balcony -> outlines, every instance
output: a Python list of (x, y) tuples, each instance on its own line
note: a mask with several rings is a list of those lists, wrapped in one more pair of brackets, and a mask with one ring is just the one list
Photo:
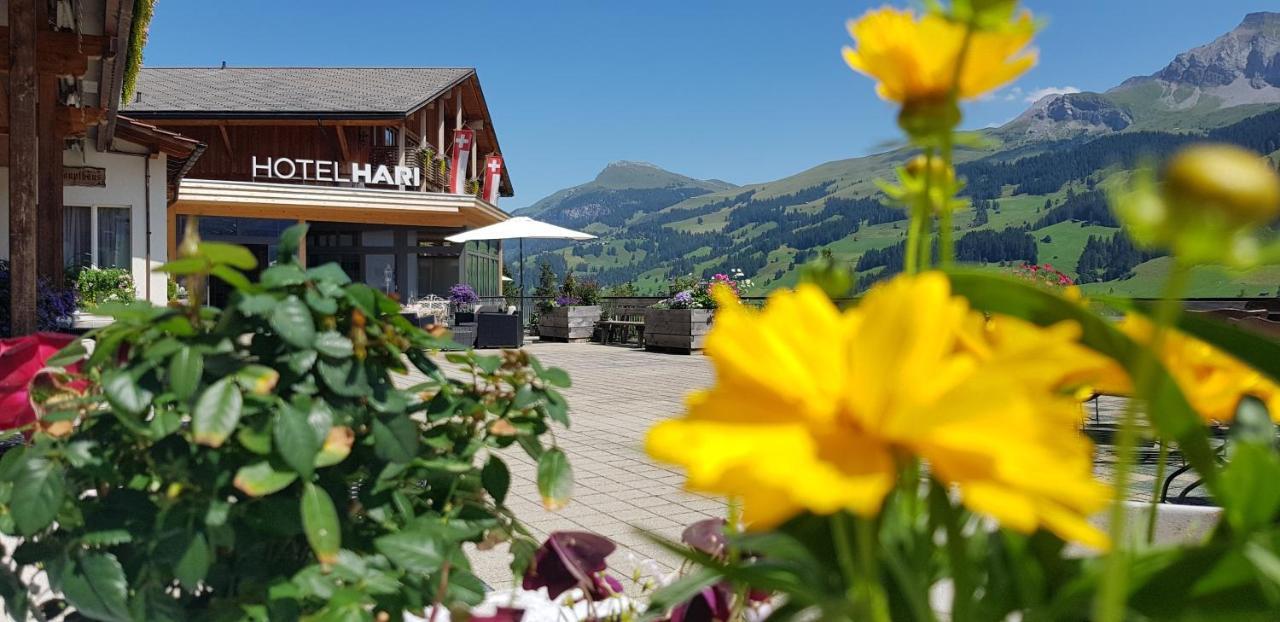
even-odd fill
[[(423, 184), (422, 191), (429, 192), (447, 193), (449, 189), (449, 164), (447, 160), (436, 160), (429, 163), (422, 171), (421, 177)], [(383, 165), (390, 167), (398, 165), (400, 161), (399, 149), (395, 146), (375, 146), (370, 148), (369, 159), (370, 163), (376, 166)], [(417, 150), (406, 150), (405, 159), (405, 165), (412, 168), (420, 168), (421, 164), (418, 160)]]

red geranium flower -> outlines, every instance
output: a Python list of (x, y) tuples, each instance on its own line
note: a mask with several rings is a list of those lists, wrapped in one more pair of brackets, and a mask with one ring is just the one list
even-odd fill
[[(33, 423), (36, 416), (29, 397), (30, 383), (44, 367), (47, 360), (54, 354), (78, 338), (72, 335), (45, 332), (22, 337), (0, 340), (0, 429), (5, 430), (22, 427)], [(74, 373), (78, 371), (79, 363), (68, 369)]]

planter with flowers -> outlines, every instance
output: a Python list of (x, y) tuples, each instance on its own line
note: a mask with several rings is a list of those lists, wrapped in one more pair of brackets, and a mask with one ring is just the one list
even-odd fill
[(453, 311), (453, 318), (454, 324), (475, 323), (475, 308), (480, 299), (478, 295), (468, 283), (459, 283), (450, 288), (449, 302)]
[(593, 281), (577, 281), (568, 273), (557, 297), (540, 305), (539, 314), (539, 335), (542, 340), (569, 342), (585, 342), (591, 339), (595, 331), (595, 327), (601, 316), (602, 310), (599, 304), (599, 286)]
[[(705, 339), (711, 327), (714, 311), (723, 295), (737, 300), (743, 287), (742, 272), (735, 272), (734, 276), (716, 274), (709, 280), (703, 280), (690, 283), (677, 280), (675, 286), (676, 292), (673, 296), (654, 305), (645, 311), (645, 348), (652, 351), (667, 351), (686, 354), (703, 349)], [(722, 294), (712, 295), (722, 286)]]

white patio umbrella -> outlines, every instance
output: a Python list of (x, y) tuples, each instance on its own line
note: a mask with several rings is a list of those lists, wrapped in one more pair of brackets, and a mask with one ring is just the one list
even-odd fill
[(525, 297), (523, 240), (527, 238), (532, 239), (558, 239), (581, 240), (595, 239), (596, 236), (543, 222), (522, 216), (512, 218), (498, 223), (446, 237), (448, 241), (461, 243), (478, 240), (496, 240), (519, 239), (520, 303), (520, 322), (524, 323), (524, 301)]

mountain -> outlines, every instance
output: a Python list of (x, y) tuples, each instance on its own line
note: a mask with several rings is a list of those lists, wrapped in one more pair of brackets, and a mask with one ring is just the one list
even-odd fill
[(593, 233), (603, 232), (624, 223), (638, 214), (656, 211), (689, 198), (734, 188), (733, 184), (717, 180), (700, 180), (673, 173), (647, 162), (617, 161), (609, 164), (590, 182), (559, 191), (523, 209), (517, 211), (518, 215), (528, 216), (574, 228), (584, 228)]
[[(1176, 56), (1166, 67), (1148, 76), (1134, 77), (1103, 93), (1073, 93), (1043, 97), (1012, 122), (986, 132), (987, 146), (958, 149), (955, 160), (973, 208), (956, 214), (954, 231), (959, 259), (1004, 270), (1023, 262), (1050, 263), (1086, 284), (1086, 290), (1152, 296), (1169, 259), (1135, 248), (1107, 209), (1106, 189), (1124, 181), (1139, 163), (1160, 159), (1195, 139), (1232, 142), (1280, 160), (1280, 13), (1253, 13), (1228, 34)], [(592, 182), (555, 193), (520, 213), (594, 232), (601, 239), (586, 243), (543, 243), (524, 265), (528, 271), (544, 260), (562, 275), (566, 269), (608, 285), (629, 282), (648, 293), (665, 293), (671, 277), (691, 273), (705, 275), (740, 268), (756, 282), (756, 293), (796, 283), (798, 265), (824, 251), (856, 268), (861, 288), (900, 270), (907, 217), (901, 209), (887, 206), (875, 180), (888, 178), (913, 152), (904, 148), (868, 156), (830, 162), (773, 182), (740, 187), (689, 178), (644, 163), (612, 163)], [(1280, 268), (1267, 268), (1243, 276), (1209, 268), (1196, 268), (1189, 296), (1280, 296)]]
[(1211, 42), (1179, 54), (1165, 67), (1151, 75), (1134, 77), (1103, 93), (1076, 93), (1047, 96), (1034, 103), (1028, 111), (996, 132), (1004, 140), (1013, 142), (1068, 138), (1130, 130), (1160, 130), (1181, 131), (1215, 127), (1232, 123), (1280, 102), (1280, 13), (1248, 13), (1239, 26)]

